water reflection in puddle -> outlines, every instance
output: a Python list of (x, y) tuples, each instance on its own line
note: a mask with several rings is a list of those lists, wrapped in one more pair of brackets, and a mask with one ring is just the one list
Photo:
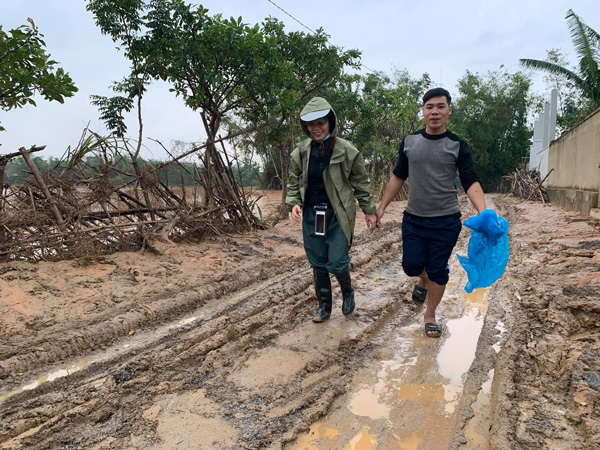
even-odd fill
[[(382, 448), (394, 448), (406, 450), (424, 448), (445, 448), (450, 445), (456, 407), (462, 395), (465, 378), (474, 359), (487, 308), (488, 294), (487, 289), (478, 289), (469, 294), (459, 291), (458, 285), (449, 291), (446, 301), (464, 304), (464, 317), (445, 322), (444, 337), (440, 340), (432, 340), (423, 335), (422, 315), (419, 321), (398, 327), (393, 324), (381, 334), (381, 338), (375, 343), (392, 351), (393, 359), (380, 361), (380, 366), (372, 369), (368, 378), (374, 382), (357, 388), (346, 405), (346, 414), (336, 411), (334, 416), (322, 423), (332, 426), (347, 424), (339, 428), (341, 435), (326, 444), (324, 440), (299, 438), (297, 450), (316, 448), (307, 446), (307, 441), (318, 448), (371, 449), (376, 445)], [(481, 398), (478, 404), (483, 412), (476, 411), (476, 415), (488, 414), (492, 373), (482, 388)], [(486, 424), (478, 425), (469, 432), (470, 443), (487, 442), (487, 437), (479, 431)], [(342, 440), (350, 430), (346, 428), (349, 424), (362, 425), (362, 431), (349, 441)], [(365, 431), (365, 423), (369, 423), (374, 431)], [(503, 324), (499, 323), (497, 329), (503, 334)], [(355, 419), (346, 416), (351, 412)], [(376, 288), (372, 295), (379, 295)], [(386, 277), (385, 271), (379, 276)]]
[(368, 417), (372, 419), (387, 418), (390, 412), (390, 406), (380, 401), (385, 389), (392, 383), (398, 381), (407, 368), (415, 365), (417, 361), (411, 342), (398, 336), (396, 339), (398, 347), (398, 351), (393, 360), (381, 361), (381, 367), (377, 374), (377, 383), (372, 387), (361, 389), (353, 395), (348, 407), (355, 415)]
[(21, 392), (34, 389), (46, 382), (52, 381), (79, 371), (86, 367), (91, 363), (87, 360), (84, 359), (50, 373), (18, 389), (4, 395), (0, 395), (0, 401), (3, 401), (8, 398)]
[(452, 413), (462, 391), (463, 379), (475, 357), (477, 341), (483, 325), (483, 319), (470, 316), (465, 316), (459, 319), (448, 321), (446, 325), (447, 330), (451, 335), (445, 342), (438, 355), (439, 373), (450, 381), (445, 385), (445, 399), (447, 403), (445, 407), (447, 413)]
[(296, 445), (295, 450), (320, 450), (326, 448), (334, 448), (336, 443), (336, 438), (342, 434), (340, 429), (327, 427), (321, 422), (316, 422), (311, 426), (307, 435), (301, 437)]
[(177, 328), (182, 326), (193, 322), (199, 318), (195, 316), (193, 316), (181, 320), (175, 324), (169, 325), (169, 328)]
[(465, 293), (464, 296), (466, 307), (466, 314), (479, 315), (483, 315), (487, 312), (487, 308), (488, 290), (483, 288), (473, 290), (471, 293)]
[(372, 450), (375, 446), (377, 442), (376, 437), (368, 433), (368, 428), (362, 429), (362, 431), (352, 438), (346, 447), (344, 447), (344, 450)]
[(443, 385), (428, 383), (421, 385), (404, 385), (399, 388), (398, 392), (398, 396), (401, 400), (422, 401), (445, 401), (445, 390)]
[(451, 335), (446, 340), (438, 355), (439, 373), (450, 381), (445, 385), (445, 398), (446, 402), (445, 409), (448, 414), (453, 413), (463, 387), (464, 377), (475, 357), (478, 339), (483, 326), (483, 318), (487, 310), (487, 299), (488, 295), (486, 289), (475, 289), (472, 293), (464, 295), (466, 310), (465, 316), (458, 319), (447, 321), (445, 330)]
[(497, 330), (500, 332), (500, 335), (497, 342), (492, 346), (496, 353), (500, 352), (502, 339), (503, 338), (506, 331), (507, 331), (505, 327), (503, 322), (499, 321), (498, 322), (495, 328)]
[(21, 390), (30, 390), (34, 389), (38, 386), (48, 381), (52, 381), (59, 378), (66, 376), (79, 371), (89, 365), (89, 361), (84, 359), (70, 365), (63, 369), (60, 369), (45, 376), (40, 378), (34, 382), (28, 385), (23, 386)]
[[(309, 431), (306, 435), (299, 438), (297, 443), (294, 447), (294, 450), (318, 450), (334, 448), (339, 448), (339, 438), (343, 432), (339, 429), (325, 426), (322, 422), (316, 422), (311, 426)], [(348, 443), (343, 449), (346, 450), (371, 450), (375, 448), (377, 442), (376, 437), (369, 433), (369, 427), (365, 427), (359, 433), (352, 437)]]
[(361, 390), (354, 395), (348, 407), (356, 415), (369, 417), (373, 419), (383, 418), (389, 416), (389, 407), (384, 404), (379, 403), (379, 390), (376, 385), (375, 389), (367, 388)]
[(396, 435), (399, 441), (398, 448), (402, 450), (417, 450), (421, 441), (422, 441), (425, 435), (425, 429), (421, 429), (417, 430), (403, 430), (399, 431)]

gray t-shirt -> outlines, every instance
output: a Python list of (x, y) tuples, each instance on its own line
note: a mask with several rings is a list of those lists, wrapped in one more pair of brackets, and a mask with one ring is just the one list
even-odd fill
[(405, 211), (410, 214), (421, 217), (441, 217), (455, 215), (460, 216), (460, 210), (457, 197), (457, 188), (455, 184), (457, 169), (465, 192), (474, 182), (481, 181), (474, 170), (470, 147), (464, 140), (448, 130), (441, 135), (430, 135), (423, 129), (406, 136), (400, 144), (398, 161), (393, 171), (397, 177), (406, 180), (410, 175), (408, 203)]

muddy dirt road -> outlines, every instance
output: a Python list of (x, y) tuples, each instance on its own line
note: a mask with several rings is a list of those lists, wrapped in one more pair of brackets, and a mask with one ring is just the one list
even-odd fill
[[(504, 277), (491, 287), (464, 294), (465, 274), (453, 256), (450, 282), (438, 315), (445, 327), (442, 339), (428, 339), (423, 332), (422, 310), (409, 302), (413, 282), (402, 274), (400, 220), (404, 202), (393, 203), (384, 217), (384, 228), (370, 234), (359, 220), (352, 258), (357, 310), (350, 318), (342, 316), (339, 288), (334, 291), (334, 313), (330, 321), (319, 325), (309, 321), (316, 307), (311, 272), (305, 259), (298, 225), (285, 220), (272, 229), (192, 246), (180, 245), (167, 248), (163, 254), (122, 253), (93, 262), (9, 263), (0, 265), (0, 448), (33, 449), (220, 449), (260, 448), (307, 449), (591, 449), (600, 448), (600, 232), (558, 208), (499, 196), (487, 196), (488, 204), (510, 221), (511, 258)], [(465, 255), (468, 231), (463, 230), (456, 250)], [(465, 198), (460, 199), (465, 218), (474, 213)]]

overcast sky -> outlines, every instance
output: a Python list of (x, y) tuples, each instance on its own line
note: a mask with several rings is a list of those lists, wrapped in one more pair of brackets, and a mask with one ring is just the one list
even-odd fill
[[(201, 2), (213, 14), (220, 13), (226, 17), (242, 17), (245, 23), (254, 24), (271, 15), (284, 22), (288, 31), (306, 29), (280, 9), (274, 3), (311, 29), (324, 28), (335, 45), (362, 50), (362, 64), (371, 69), (391, 73), (393, 68), (407, 69), (412, 77), (419, 77), (425, 72), (429, 73), (435, 85), (445, 86), (454, 96), (457, 92), (456, 83), (468, 70), (482, 74), (503, 66), (512, 72), (519, 70), (518, 58), (545, 59), (547, 49), (559, 48), (569, 56), (572, 66), (576, 63), (565, 18), (567, 10), (571, 8), (591, 27), (600, 31), (600, 20), (597, 13), (598, 0), (555, 1), (551, 0), (457, 0), (453, 1), (355, 0), (300, 1), (282, 0), (212, 0)], [(110, 95), (109, 85), (128, 74), (128, 63), (109, 38), (101, 34), (86, 6), (86, 0), (0, 0), (0, 24), (5, 32), (26, 23), (28, 17), (32, 18), (44, 36), (48, 51), (73, 78), (80, 91), (61, 104), (35, 97), (38, 107), (29, 106), (20, 110), (0, 111), (0, 121), (7, 131), (0, 133), (0, 154), (10, 153), (22, 146), (48, 145), (42, 156), (62, 156), (69, 145), (75, 147), (86, 124), (99, 133), (105, 132), (104, 126), (98, 119), (98, 112), (89, 102), (89, 95)], [(199, 115), (184, 107), (181, 99), (170, 93), (164, 84), (154, 83), (144, 100), (145, 146), (142, 157), (160, 159), (168, 156), (148, 138), (160, 140), (169, 149), (173, 140), (199, 142), (204, 136)], [(534, 75), (536, 90), (543, 95), (543, 75)], [(131, 134), (135, 136), (135, 117), (126, 120)]]

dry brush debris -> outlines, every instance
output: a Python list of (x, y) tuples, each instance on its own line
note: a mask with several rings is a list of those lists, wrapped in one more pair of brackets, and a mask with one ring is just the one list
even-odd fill
[[(3, 178), (0, 200), (0, 260), (54, 260), (92, 257), (117, 251), (149, 248), (156, 251), (158, 242), (179, 241), (198, 241), (208, 234), (219, 234), (261, 226), (261, 220), (254, 215), (250, 198), (235, 182), (231, 161), (225, 162), (219, 152), (206, 148), (198, 154), (202, 163), (193, 165), (193, 185), (184, 185), (183, 178), (179, 187), (165, 182), (160, 172), (166, 173), (170, 165), (181, 165), (176, 159), (157, 167), (149, 163), (140, 165), (126, 144), (100, 137), (86, 130), (77, 148), (70, 153), (61, 172), (40, 173), (29, 154), (45, 147), (20, 148), (19, 153), (0, 156), (1, 169), (11, 158), (22, 156), (28, 164), (30, 176), (23, 184), (5, 185)], [(97, 163), (91, 166), (89, 156)]]
[(527, 200), (538, 201), (544, 203), (548, 202), (547, 190), (542, 184), (554, 169), (551, 169), (544, 179), (541, 179), (539, 171), (535, 170), (526, 171), (518, 169), (510, 175), (502, 177), (510, 182), (510, 193), (514, 196)]

